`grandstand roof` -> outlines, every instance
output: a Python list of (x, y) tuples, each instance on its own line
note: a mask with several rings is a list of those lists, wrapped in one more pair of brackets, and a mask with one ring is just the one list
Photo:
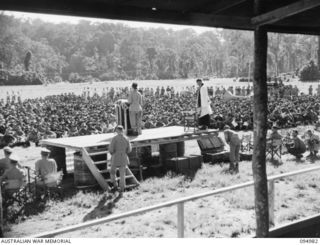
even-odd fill
[(0, 10), (22, 11), (26, 12), (56, 14), (76, 16), (141, 21), (203, 26), (247, 30), (254, 30), (255, 26), (260, 25), (265, 25), (267, 31), (289, 33), (316, 34), (320, 34), (320, 17), (319, 19), (320, 4), (320, 0), (264, 0), (265, 7), (261, 15), (254, 16), (254, 0), (146, 0), (0, 0)]

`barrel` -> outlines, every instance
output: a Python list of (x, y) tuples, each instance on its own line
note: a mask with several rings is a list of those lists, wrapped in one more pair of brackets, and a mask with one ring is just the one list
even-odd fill
[(166, 164), (166, 160), (175, 157), (177, 157), (177, 144), (175, 143), (171, 143), (167, 144), (161, 144), (159, 148), (160, 148), (160, 163), (164, 165)]
[(78, 187), (86, 187), (93, 186), (97, 184), (97, 182), (95, 178), (92, 174), (90, 170), (87, 166), (82, 157), (80, 152), (76, 152), (74, 155), (74, 184)]
[(146, 146), (144, 147), (133, 148), (131, 152), (128, 155), (130, 163), (131, 166), (135, 166), (139, 165), (138, 162), (139, 160), (141, 164), (146, 166), (146, 165), (150, 164), (150, 161), (152, 158), (151, 146)]
[(184, 156), (185, 154), (185, 142), (183, 141), (179, 142), (177, 142), (177, 156), (180, 157)]

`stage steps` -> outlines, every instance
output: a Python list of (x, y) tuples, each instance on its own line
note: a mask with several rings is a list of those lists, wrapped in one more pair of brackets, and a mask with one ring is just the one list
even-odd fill
[[(108, 152), (105, 147), (99, 147), (87, 147), (82, 149), (82, 153), (83, 159), (87, 165), (93, 175), (102, 189), (109, 191), (111, 190), (112, 184), (110, 173), (110, 160), (108, 160)], [(138, 181), (128, 167), (126, 167), (125, 182), (126, 180), (126, 189), (130, 189), (135, 187), (139, 185)], [(116, 179), (119, 185), (120, 178), (118, 169), (116, 175)]]

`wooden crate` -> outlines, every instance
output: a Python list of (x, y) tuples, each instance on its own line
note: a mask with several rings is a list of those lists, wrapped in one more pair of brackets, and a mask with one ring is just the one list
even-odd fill
[(171, 170), (177, 173), (183, 174), (187, 175), (195, 172), (202, 167), (203, 160), (202, 156), (196, 155), (189, 155), (191, 156), (177, 157), (167, 159), (166, 166), (168, 170)]
[(206, 154), (208, 159), (210, 159), (209, 163), (210, 161), (213, 164), (224, 162), (228, 162), (230, 161), (229, 158), (230, 152), (228, 151), (222, 151), (224, 152), (212, 153), (208, 153)]

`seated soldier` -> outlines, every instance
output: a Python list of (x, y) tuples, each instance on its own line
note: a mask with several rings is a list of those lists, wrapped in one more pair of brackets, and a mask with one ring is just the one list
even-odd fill
[(46, 149), (47, 148), (42, 148), (41, 151), (41, 159), (36, 162), (35, 164), (35, 168), (36, 176), (40, 178), (41, 179), (37, 181), (37, 185), (44, 186), (56, 186), (59, 182), (61, 179), (61, 174), (57, 172), (57, 165), (55, 160), (53, 159), (49, 159), (50, 150)]
[(276, 126), (272, 126), (272, 131), (270, 135), (267, 140), (271, 141), (276, 140), (281, 140), (282, 138), (283, 137), (279, 134), (278, 129), (280, 129)]
[(302, 154), (306, 152), (306, 146), (305, 144), (298, 134), (298, 131), (294, 129), (292, 133), (293, 141), (294, 142), (286, 144), (287, 150), (288, 148), (288, 153), (292, 154), (293, 155), (298, 159), (300, 159), (304, 156)]
[(20, 189), (20, 187), (24, 185), (26, 183), (25, 180), (26, 175), (24, 171), (19, 166), (19, 157), (13, 154), (10, 154), (9, 158), (10, 162), (10, 168), (6, 170), (5, 170), (4, 174), (0, 177), (0, 183), (5, 182), (4, 191), (9, 194), (11, 194), (15, 192)]
[(12, 149), (9, 147), (5, 147), (4, 149), (3, 147), (4, 155), (5, 157), (1, 159), (0, 160), (0, 175), (2, 175), (5, 171), (6, 170), (10, 168), (11, 168), (10, 160), (9, 158), (12, 153)]
[(314, 134), (312, 131), (313, 130), (309, 130), (308, 129), (307, 134), (309, 138), (307, 141), (307, 143), (310, 153), (308, 157), (316, 157), (317, 152), (318, 153), (320, 145), (320, 141), (319, 136)]

